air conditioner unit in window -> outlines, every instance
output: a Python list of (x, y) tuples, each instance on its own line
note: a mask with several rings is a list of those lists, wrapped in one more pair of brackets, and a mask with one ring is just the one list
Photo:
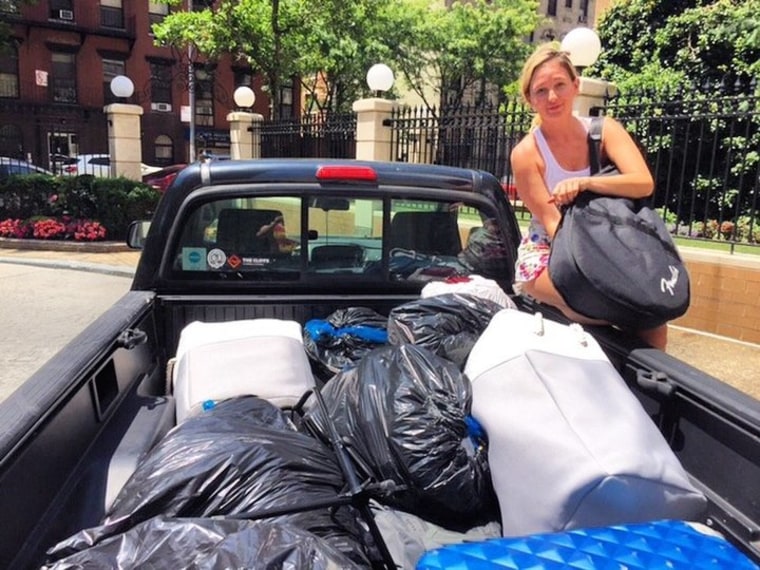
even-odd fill
[(580, 15), (578, 18), (578, 23), (586, 23), (587, 21), (587, 16), (583, 15)]
[(168, 103), (160, 102), (155, 102), (150, 104), (153, 111), (164, 112), (172, 112), (172, 105)]
[(68, 10), (62, 9), (58, 11), (58, 18), (62, 20), (73, 20), (74, 18), (74, 14), (72, 10)]

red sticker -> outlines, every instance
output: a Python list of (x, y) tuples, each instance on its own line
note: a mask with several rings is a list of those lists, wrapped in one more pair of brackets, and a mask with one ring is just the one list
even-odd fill
[(238, 268), (242, 263), (242, 262), (241, 258), (234, 254), (233, 254), (227, 260), (230, 267), (234, 269)]

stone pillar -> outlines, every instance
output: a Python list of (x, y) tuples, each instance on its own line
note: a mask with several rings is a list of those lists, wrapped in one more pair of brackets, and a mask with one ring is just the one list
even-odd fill
[(141, 140), (141, 116), (143, 112), (142, 106), (122, 103), (114, 103), (104, 107), (108, 125), (108, 139), (111, 170), (111, 176), (120, 176), (141, 182), (142, 178), (141, 165), (142, 161)]
[(356, 160), (387, 161), (391, 160), (391, 127), (383, 125), (384, 119), (390, 119), (392, 112), (396, 106), (396, 102), (380, 98), (359, 99), (353, 103), (353, 110), (357, 115), (356, 140)]
[(263, 115), (248, 112), (236, 111), (228, 114), (226, 119), (229, 123), (230, 133), (230, 151), (232, 160), (239, 160), (257, 158), (261, 158), (261, 152), (260, 145), (261, 141), (260, 130), (260, 124), (263, 120)]
[(589, 116), (592, 107), (604, 107), (606, 104), (606, 97), (614, 96), (618, 91), (615, 84), (601, 79), (585, 77), (580, 78), (579, 94), (576, 98), (574, 105), (574, 110), (577, 115), (582, 116)]

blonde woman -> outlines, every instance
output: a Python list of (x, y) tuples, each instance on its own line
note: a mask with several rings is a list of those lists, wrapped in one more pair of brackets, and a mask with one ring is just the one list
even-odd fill
[[(621, 174), (613, 176), (591, 177), (587, 136), (590, 119), (576, 116), (573, 112), (574, 101), (579, 91), (579, 78), (566, 52), (560, 51), (555, 44), (543, 44), (525, 62), (521, 78), (521, 90), (524, 98), (536, 114), (533, 130), (516, 145), (511, 154), (511, 166), (518, 195), (532, 215), (529, 231), (519, 247), (514, 288), (516, 292), (558, 308), (571, 320), (584, 324), (606, 324), (577, 313), (570, 308), (553, 284), (548, 269), (550, 246), (561, 218), (560, 208), (574, 201), (580, 192), (590, 190), (602, 194), (632, 198), (643, 198), (651, 195), (654, 186), (652, 177), (644, 158), (633, 140), (620, 123), (609, 117), (604, 118), (602, 134), (602, 153), (616, 164)], [(667, 324), (653, 329), (637, 331), (643, 340), (656, 348), (665, 349), (667, 342)]]

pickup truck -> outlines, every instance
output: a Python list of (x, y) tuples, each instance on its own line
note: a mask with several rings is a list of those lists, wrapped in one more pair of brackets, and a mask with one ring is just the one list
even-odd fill
[[(430, 165), (332, 160), (259, 160), (198, 163), (184, 169), (161, 199), (151, 221), (133, 224), (128, 243), (143, 249), (130, 291), (51, 359), (0, 406), (0, 569), (38, 568), (47, 563), (46, 551), (82, 530), (99, 526), (141, 460), (176, 426), (175, 403), (170, 374), (182, 332), (190, 323), (282, 318), (303, 325), (356, 306), (384, 315), (419, 298), (424, 286), (454, 276), (475, 274), (496, 282), (521, 311), (538, 312), (561, 323), (566, 322), (558, 312), (512, 294), (516, 249), (522, 234), (510, 203), (498, 180), (487, 172)], [(753, 562), (760, 563), (760, 402), (613, 327), (587, 327), (708, 502), (700, 521), (721, 534)], [(353, 474), (346, 487), (360, 499), (364, 490)], [(316, 379), (328, 383), (324, 367), (313, 361)]]

